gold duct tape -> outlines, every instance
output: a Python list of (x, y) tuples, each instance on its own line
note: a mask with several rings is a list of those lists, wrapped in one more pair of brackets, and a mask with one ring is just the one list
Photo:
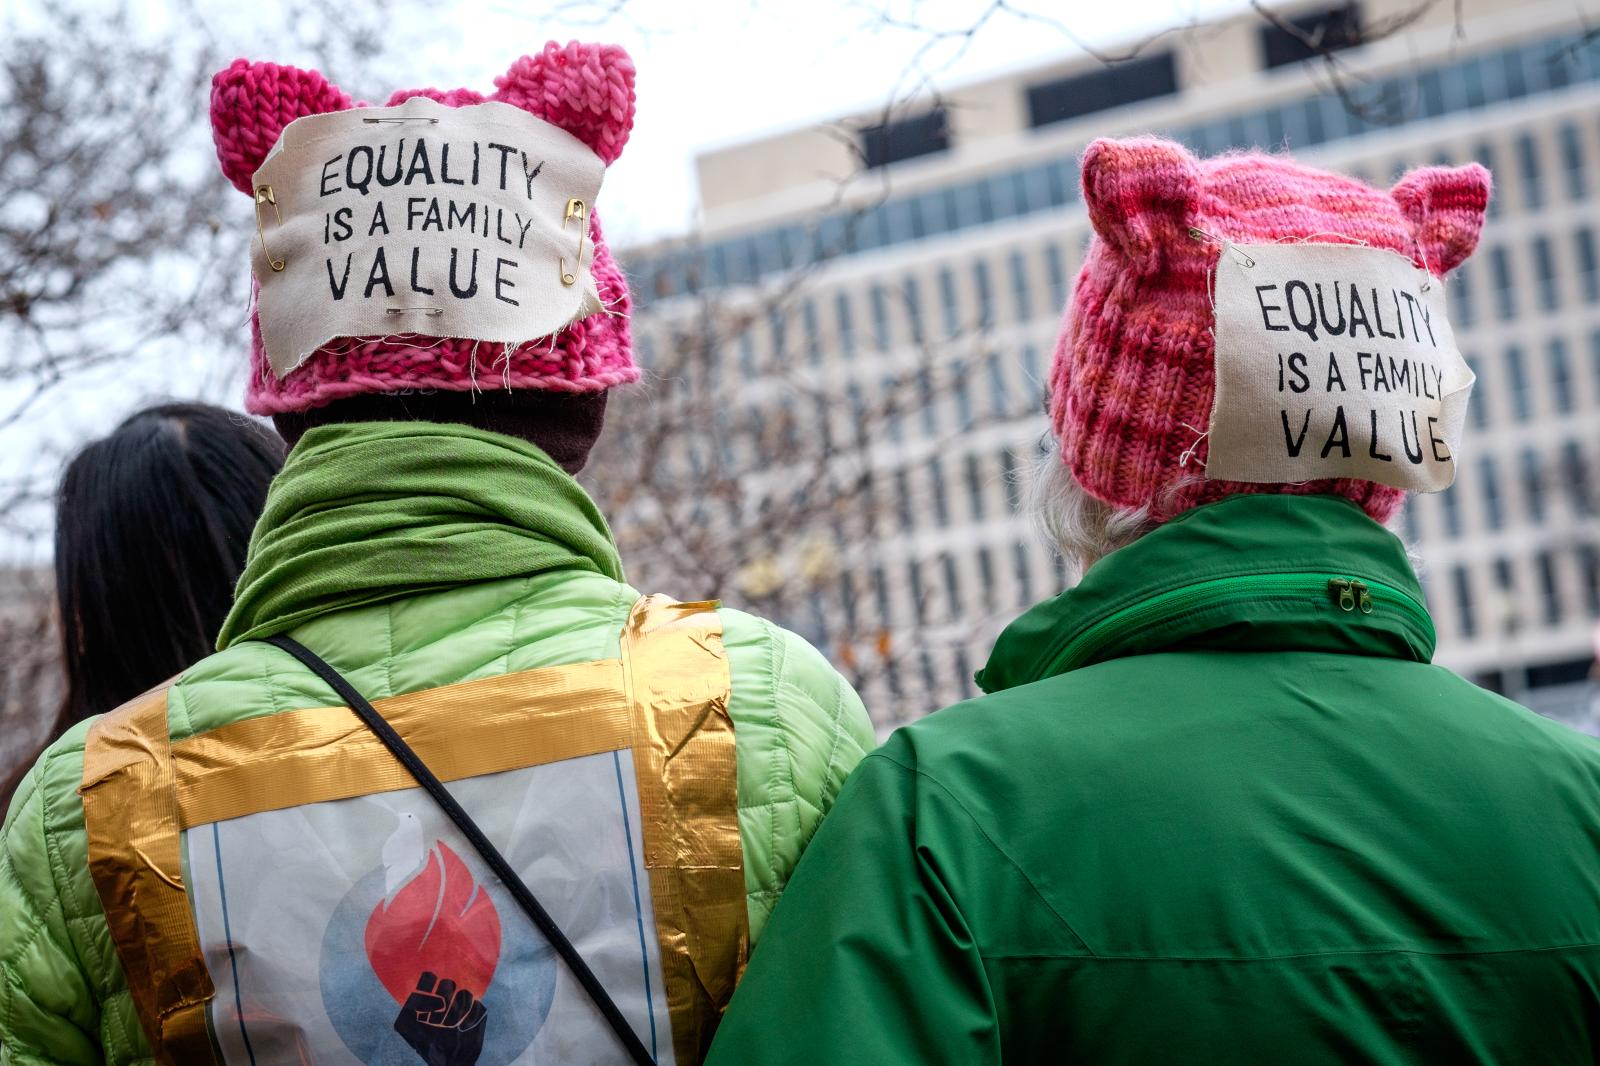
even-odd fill
[(90, 872), (105, 912), (111, 938), (123, 967), (139, 1019), (158, 1061), (166, 1064), (216, 1062), (206, 1023), (206, 1005), (215, 993), (201, 953), (200, 942), (182, 878), (182, 856), (167, 715), (167, 687), (162, 687), (97, 720), (89, 731), (79, 792), (83, 803)]
[[(622, 665), (618, 660), (601, 660), (485, 678), (373, 701), (375, 707), (443, 782), (628, 748), (631, 741), (630, 710), (623, 690)], [(414, 779), (351, 711), (341, 706), (288, 711), (232, 723), (174, 744), (178, 821), (185, 828), (278, 809), (416, 787)]]
[(728, 713), (731, 680), (719, 618), (712, 603), (680, 603), (652, 595), (636, 603), (623, 634), (622, 653), (627, 693), (633, 712), (633, 750), (640, 801), (645, 861), (649, 874), (677, 1062), (701, 1062), (745, 965), (749, 944), (742, 848), (738, 824), (734, 725)]

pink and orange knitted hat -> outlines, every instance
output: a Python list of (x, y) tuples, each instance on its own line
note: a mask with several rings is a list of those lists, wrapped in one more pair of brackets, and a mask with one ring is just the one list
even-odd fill
[[(594, 249), (592, 271), (599, 297), (607, 311), (575, 320), (552, 338), (511, 346), (462, 339), (406, 336), (342, 338), (323, 347), (280, 380), (268, 367), (257, 313), (252, 310), (252, 357), (245, 406), (251, 413), (266, 415), (307, 410), (352, 395), (427, 389), (466, 391), (485, 386), (578, 393), (601, 391), (640, 377), (632, 358), (628, 318), (630, 303), (626, 282), (602, 236), (599, 219), (590, 212), (588, 229)], [(618, 46), (551, 42), (538, 54), (523, 57), (495, 81), (496, 91), (487, 97), (470, 89), (417, 89), (396, 91), (387, 103), (392, 106), (419, 95), (453, 108), (496, 100), (519, 108), (576, 136), (608, 166), (620, 156), (632, 128), (635, 105), (635, 67), (625, 50)], [(214, 76), (211, 104), (212, 133), (223, 173), (239, 190), (252, 194), (252, 178), (288, 124), (304, 116), (365, 107), (315, 71), (240, 59)]]
[(1199, 160), (1177, 143), (1155, 138), (1095, 141), (1083, 158), (1083, 192), (1094, 234), (1057, 343), (1050, 383), (1050, 413), (1064, 461), (1087, 493), (1116, 507), (1145, 508), (1160, 522), (1202, 504), (1240, 493), (1335, 494), (1347, 496), (1380, 522), (1389, 520), (1403, 500), (1404, 490), (1357, 479), (1321, 480), (1295, 484), (1246, 483), (1203, 479), (1214, 396), (1214, 341), (1210, 286), (1223, 245), (1297, 241), (1366, 245), (1399, 253), (1441, 278), (1465, 260), (1477, 246), (1490, 190), (1490, 173), (1480, 165), (1414, 169), (1386, 193), (1346, 176), (1302, 166), (1283, 156), (1252, 152)]

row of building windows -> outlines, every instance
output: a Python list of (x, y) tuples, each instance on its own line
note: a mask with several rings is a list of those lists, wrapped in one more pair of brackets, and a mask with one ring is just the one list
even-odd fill
[[(1502, 460), (1494, 455), (1483, 455), (1459, 472), (1456, 484), (1436, 496), (1440, 530), (1446, 538), (1457, 539), (1464, 534), (1467, 522), (1463, 510), (1463, 479), (1470, 478), (1481, 512), (1484, 527), (1494, 532), (1506, 527), (1510, 515), (1523, 515), (1529, 523), (1542, 526), (1556, 507), (1564, 506), (1571, 515), (1583, 519), (1600, 516), (1594, 465), (1581, 442), (1574, 438), (1564, 441), (1553, 453), (1526, 446), (1511, 460), (1506, 460), (1520, 496), (1521, 508), (1510, 503), (1502, 473)], [(1406, 513), (1408, 538), (1419, 540), (1415, 504)]]
[[(1480, 273), (1487, 273), (1487, 291), (1495, 321), (1511, 322), (1527, 311), (1551, 312), (1565, 307), (1562, 279), (1570, 276), (1576, 296), (1586, 305), (1600, 305), (1600, 261), (1597, 257), (1595, 232), (1590, 225), (1576, 226), (1566, 239), (1539, 233), (1528, 240), (1526, 250), (1531, 269), (1517, 270), (1515, 263), (1516, 249), (1511, 245), (1499, 242), (1481, 250), (1476, 258), (1458, 268), (1449, 285), (1452, 322), (1459, 327), (1470, 327), (1481, 321), (1479, 288), (1475, 282)], [(1523, 306), (1523, 297), (1531, 297), (1531, 306)], [(1519, 278), (1529, 278), (1531, 285), (1519, 284)]]
[[(1507, 344), (1500, 353), (1499, 366), (1493, 369), (1480, 355), (1468, 352), (1465, 357), (1477, 377), (1469, 407), (1469, 417), (1474, 428), (1481, 429), (1508, 421), (1526, 424), (1548, 414), (1567, 415), (1576, 412), (1583, 405), (1579, 395), (1580, 387), (1568, 339), (1557, 335), (1539, 345)], [(1600, 405), (1600, 329), (1589, 335), (1588, 360), (1594, 397)], [(1537, 403), (1535, 375), (1541, 376), (1548, 391), (1549, 404)]]
[[(1061, 157), (915, 195), (895, 197), (872, 207), (828, 213), (814, 222), (800, 222), (629, 263), (636, 303), (730, 285), (748, 284), (799, 266), (966, 229), (1064, 206), (1077, 200), (1077, 149)], [(1600, 41), (1566, 33), (1381, 79), (1356, 91), (1354, 102), (1346, 86), (1168, 132), (1203, 155), (1256, 144), (1300, 149), (1526, 97), (1600, 79)], [(1569, 195), (1582, 186), (1586, 170), (1579, 133), (1562, 134), (1561, 152)], [(1538, 148), (1530, 144), (1519, 152), (1529, 194), (1543, 204), (1544, 184)]]
[[(1027, 324), (1043, 318), (1054, 323), (1066, 301), (1070, 274), (1076, 267), (1077, 255), (1056, 241), (1028, 248), (1015, 248), (991, 262), (980, 257), (964, 264), (948, 263), (927, 274), (906, 274), (897, 282), (872, 282), (863, 289), (841, 288), (830, 293), (811, 294), (768, 307), (761, 318), (744, 326), (732, 342), (741, 376), (749, 381), (786, 366), (803, 365), (820, 368), (830, 352), (849, 362), (866, 350), (884, 353), (973, 336), (1007, 324)], [(713, 379), (722, 376), (725, 346), (713, 345), (706, 353), (705, 373)], [(638, 355), (643, 365), (652, 369), (657, 353), (656, 340), (641, 329)], [(930, 305), (923, 295), (931, 290), (937, 309), (937, 322), (929, 321)], [(1030, 360), (1029, 379), (1037, 380)]]
[[(1482, 595), (1470, 567), (1455, 564), (1450, 571), (1451, 610), (1446, 610), (1452, 629), (1463, 638), (1506, 636), (1529, 626), (1558, 627), (1571, 618), (1600, 618), (1600, 544), (1580, 544), (1571, 550), (1547, 546), (1528, 557), (1535, 589), (1536, 618), (1527, 618), (1517, 613), (1517, 605), (1530, 599), (1519, 594), (1513, 560), (1504, 557), (1495, 559), (1490, 567), (1491, 587), (1488, 596)], [(1575, 567), (1576, 582), (1561, 573), (1565, 566)]]
[[(838, 594), (844, 639), (859, 638), (860, 634), (893, 629), (897, 623), (923, 627), (946, 623), (970, 623), (975, 616), (1022, 610), (1063, 587), (1067, 577), (1062, 559), (1042, 546), (1018, 539), (1007, 544), (983, 545), (974, 550), (966, 566), (955, 552), (943, 551), (926, 558), (915, 558), (894, 566), (879, 564), (860, 572), (846, 570), (840, 574)], [(828, 646), (829, 629), (825, 615), (818, 614), (809, 627), (821, 646)], [(898, 617), (893, 595), (897, 587), (907, 592), (906, 617)]]

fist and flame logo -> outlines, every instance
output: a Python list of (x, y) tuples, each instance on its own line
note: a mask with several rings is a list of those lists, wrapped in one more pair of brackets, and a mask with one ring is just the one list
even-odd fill
[(370, 967), (401, 1009), (393, 1026), (424, 1062), (434, 1066), (470, 1066), (478, 1060), (487, 1027), (487, 1011), (482, 1001), (501, 959), (501, 920), (492, 900), (457, 853), (440, 839), (425, 845), (421, 822), (408, 812), (382, 849), (386, 893), (367, 918), (363, 941)]

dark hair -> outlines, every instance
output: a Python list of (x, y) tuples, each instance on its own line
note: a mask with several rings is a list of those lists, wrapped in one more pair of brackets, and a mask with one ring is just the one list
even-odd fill
[(541, 448), (569, 473), (575, 475), (584, 467), (603, 426), (609, 392), (567, 393), (489, 388), (482, 391), (464, 392), (443, 391), (353, 395), (307, 411), (273, 415), (276, 430), (293, 446), (311, 428), (342, 423), (418, 421), (461, 424), (526, 440)]
[(55, 546), (55, 571), (67, 689), (59, 724), (62, 728), (120, 705), (208, 654), (227, 612), (270, 481), (284, 462), (284, 444), (270, 430), (238, 413), (203, 404), (177, 403), (151, 407), (132, 415), (108, 436), (85, 447), (66, 467), (58, 494)]

